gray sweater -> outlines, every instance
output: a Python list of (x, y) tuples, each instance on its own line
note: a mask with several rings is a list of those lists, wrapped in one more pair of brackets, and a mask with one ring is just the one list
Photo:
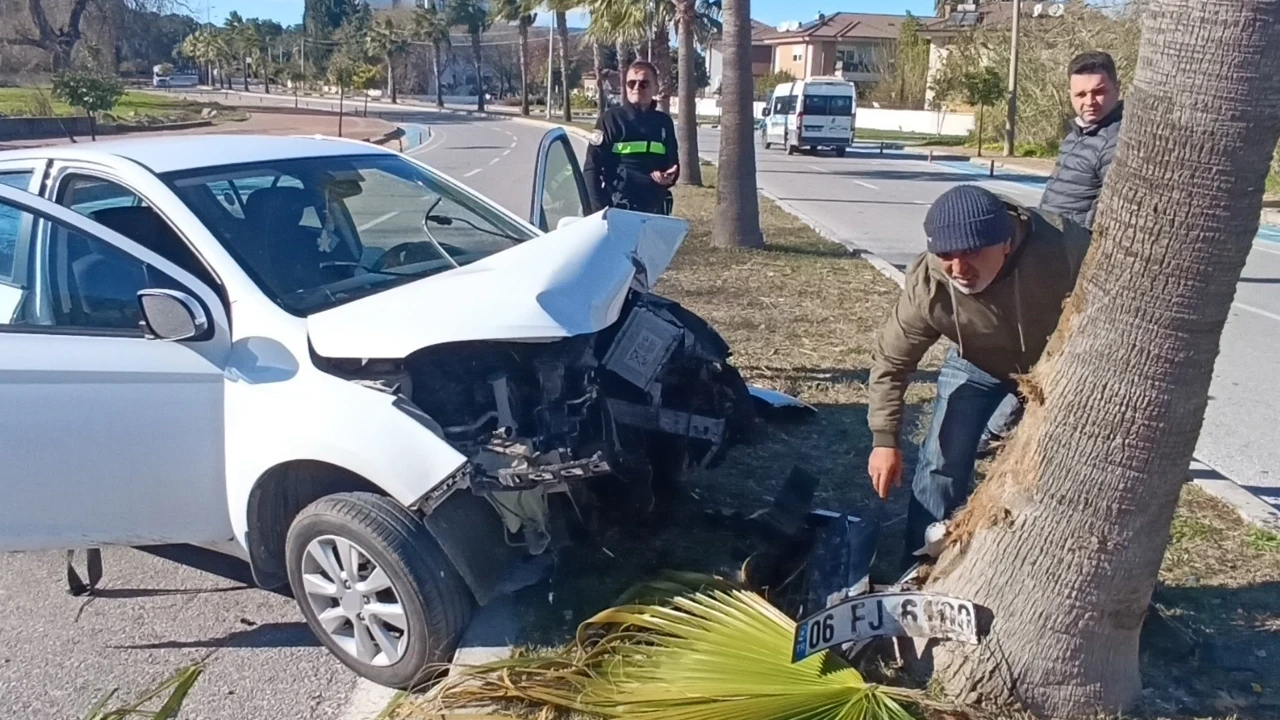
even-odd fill
[(1123, 109), (1122, 102), (1104, 119), (1092, 126), (1081, 127), (1076, 123), (1061, 145), (1059, 159), (1044, 191), (1040, 207), (1063, 216), (1092, 229), (1097, 203), (1106, 174), (1115, 152), (1120, 132)]

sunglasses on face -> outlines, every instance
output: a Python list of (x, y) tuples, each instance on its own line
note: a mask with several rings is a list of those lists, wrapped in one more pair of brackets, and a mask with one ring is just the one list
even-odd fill
[(641, 80), (628, 80), (626, 83), (628, 89), (648, 89), (650, 85), (649, 81), (646, 79)]

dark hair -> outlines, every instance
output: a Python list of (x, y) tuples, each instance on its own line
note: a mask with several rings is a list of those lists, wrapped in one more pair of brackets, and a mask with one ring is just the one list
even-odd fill
[(1118, 76), (1114, 60), (1109, 53), (1098, 51), (1079, 53), (1070, 63), (1068, 69), (1068, 77), (1083, 74), (1105, 74), (1113, 84), (1118, 84)]
[(658, 70), (654, 64), (646, 60), (638, 59), (629, 64), (626, 69), (626, 73), (629, 73), (633, 70), (643, 70), (651, 73), (656, 82), (659, 77)]

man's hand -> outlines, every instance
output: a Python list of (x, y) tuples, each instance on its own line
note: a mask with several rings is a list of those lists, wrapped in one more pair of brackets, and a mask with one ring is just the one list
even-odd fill
[(902, 466), (902, 455), (900, 450), (895, 447), (876, 447), (871, 452), (868, 463), (868, 472), (878, 496), (883, 500), (887, 498), (891, 489), (901, 484)]
[(678, 165), (665, 171), (655, 171), (651, 173), (651, 177), (655, 182), (664, 187), (669, 187), (674, 185), (678, 169)]

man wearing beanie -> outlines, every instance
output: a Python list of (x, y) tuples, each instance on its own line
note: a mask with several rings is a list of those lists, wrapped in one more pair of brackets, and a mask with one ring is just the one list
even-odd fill
[(924, 223), (928, 250), (908, 265), (903, 293), (878, 337), (870, 372), (868, 417), (874, 445), (867, 467), (877, 493), (883, 498), (902, 480), (901, 440), (905, 389), (922, 356), (944, 336), (953, 343), (940, 370), (932, 420), (919, 452), (908, 513), (906, 563), (925, 543), (925, 531), (932, 522), (947, 519), (970, 495), (978, 446), (988, 421), (1001, 403), (1016, 387), (1014, 377), (1028, 372), (1039, 359), (1071, 293), (1090, 240), (1089, 232), (1074, 222), (1048, 212), (1029, 209), (975, 185), (961, 185), (948, 190), (929, 209)]

